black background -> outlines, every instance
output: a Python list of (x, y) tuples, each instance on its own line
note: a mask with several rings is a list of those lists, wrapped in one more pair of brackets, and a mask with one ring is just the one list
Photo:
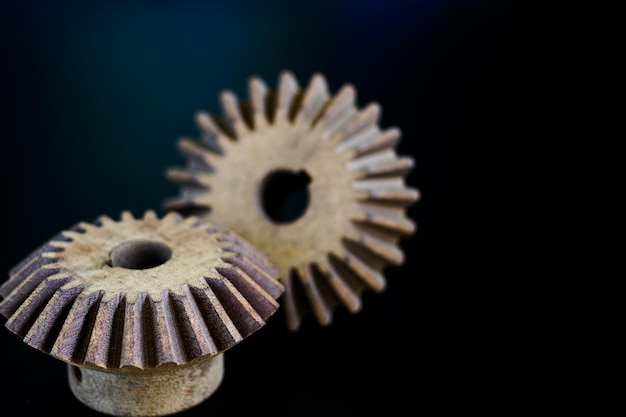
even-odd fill
[[(386, 415), (457, 415), (471, 412), (498, 416), (517, 415), (536, 393), (526, 391), (521, 376), (526, 364), (515, 294), (515, 271), (503, 267), (507, 254), (499, 241), (508, 220), (499, 214), (505, 202), (496, 197), (505, 183), (492, 181), (506, 171), (507, 158), (530, 132), (528, 103), (533, 93), (532, 9), (523, 1), (319, 1), (303, 3), (235, 1), (222, 4), (207, 2), (100, 2), (97, 6), (66, 2), (1, 2), (0, 23), (3, 59), (0, 87), (2, 127), (3, 254), (0, 267), (4, 272), (51, 236), (81, 220), (89, 221), (103, 213), (115, 218), (125, 209), (139, 216), (148, 208), (161, 212), (161, 202), (178, 191), (163, 175), (165, 168), (184, 162), (174, 145), (178, 136), (198, 134), (191, 115), (198, 109), (219, 113), (218, 93), (226, 87), (245, 97), (248, 76), (258, 75), (273, 87), (281, 70), (290, 69), (304, 86), (314, 72), (324, 73), (333, 92), (346, 82), (357, 87), (359, 106), (375, 101), (383, 106), (382, 127), (398, 126), (403, 132), (398, 154), (411, 155), (417, 163), (406, 182), (420, 190), (423, 198), (408, 211), (419, 227), (416, 234), (400, 242), (407, 256), (404, 266), (387, 269), (388, 288), (382, 293), (364, 293), (362, 311), (354, 315), (338, 308), (333, 324), (322, 328), (310, 318), (296, 334), (286, 330), (280, 310), (265, 327), (226, 353), (226, 377), (215, 395), (181, 416), (222, 416), (262, 412), (277, 415), (352, 415), (381, 409)], [(9, 331), (0, 331), (4, 382), (1, 415), (98, 415), (74, 399), (66, 382), (65, 364), (30, 348)]]

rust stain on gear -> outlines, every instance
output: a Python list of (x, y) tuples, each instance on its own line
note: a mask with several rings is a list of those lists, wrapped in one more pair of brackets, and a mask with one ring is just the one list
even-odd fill
[[(289, 330), (299, 330), (304, 316), (312, 312), (321, 325), (331, 324), (335, 307), (342, 305), (355, 314), (362, 308), (362, 291), (369, 289), (379, 292), (386, 288), (385, 267), (404, 264), (404, 255), (398, 240), (415, 232), (415, 223), (405, 215), (407, 207), (418, 200), (418, 190), (407, 186), (404, 178), (414, 165), (413, 157), (397, 156), (396, 149), (401, 133), (397, 127), (383, 130), (379, 127), (380, 105), (373, 103), (361, 109), (356, 106), (356, 90), (350, 85), (344, 85), (334, 96), (329, 93), (325, 78), (319, 74), (312, 76), (307, 87), (302, 90), (291, 72), (282, 72), (279, 77), (277, 89), (273, 92), (259, 77), (249, 79), (249, 97), (241, 100), (228, 90), (220, 94), (224, 115), (214, 118), (203, 111), (195, 116), (202, 133), (199, 139), (181, 138), (177, 143), (187, 162), (185, 167), (167, 169), (166, 177), (180, 185), (180, 194), (164, 201), (165, 209), (208, 218), (233, 230), (268, 255), (279, 271), (279, 279), (286, 286), (281, 302)], [(305, 177), (308, 183), (303, 187), (309, 197), (300, 215), (288, 221), (275, 216), (270, 209), (276, 195), (280, 195), (293, 179)]]

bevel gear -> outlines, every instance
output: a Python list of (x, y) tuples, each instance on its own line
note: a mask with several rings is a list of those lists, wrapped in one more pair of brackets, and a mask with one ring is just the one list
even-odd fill
[(93, 223), (82, 222), (54, 237), (10, 270), (9, 279), (0, 288), (0, 313), (7, 318), (6, 327), (19, 336), (29, 345), (69, 364), (106, 370), (127, 368), (152, 369), (168, 364), (182, 365), (202, 357), (214, 356), (233, 346), (263, 326), (279, 306), (277, 299), (283, 292), (283, 285), (276, 280), (278, 272), (261, 252), (253, 248), (239, 236), (221, 227), (193, 217), (184, 218), (176, 213), (168, 213), (161, 220), (149, 209), (141, 219), (135, 219), (129, 211), (123, 211), (120, 222), (102, 215)]
[[(419, 199), (418, 190), (405, 185), (405, 177), (415, 164), (412, 157), (397, 155), (395, 148), (401, 136), (399, 128), (381, 130), (378, 123), (381, 109), (375, 102), (360, 110), (355, 103), (356, 90), (350, 85), (344, 85), (334, 97), (329, 94), (325, 77), (315, 73), (306, 89), (301, 89), (293, 75), (286, 71), (280, 74), (277, 91), (271, 91), (261, 79), (253, 76), (249, 81), (249, 99), (243, 100), (228, 90), (221, 94), (224, 116), (213, 118), (205, 111), (197, 112), (196, 121), (202, 132), (200, 139), (180, 138), (178, 147), (186, 159), (186, 168), (168, 168), (166, 177), (180, 185), (180, 195), (165, 200), (164, 207), (169, 210), (210, 219), (233, 230), (268, 255), (279, 271), (279, 278), (286, 287), (281, 302), (289, 330), (299, 330), (304, 316), (312, 311), (320, 325), (330, 325), (335, 307), (342, 305), (354, 313), (362, 308), (362, 293), (366, 288), (379, 292), (386, 287), (385, 266), (404, 264), (404, 254), (398, 240), (415, 232), (415, 223), (405, 215), (407, 207)], [(291, 206), (278, 200), (292, 187), (292, 181), (299, 184), (288, 197), (304, 191), (304, 212), (288, 219), (279, 212)]]

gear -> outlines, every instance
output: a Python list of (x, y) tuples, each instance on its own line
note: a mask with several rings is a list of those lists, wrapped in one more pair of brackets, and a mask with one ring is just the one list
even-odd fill
[(185, 168), (171, 167), (165, 176), (180, 186), (180, 194), (163, 202), (166, 210), (210, 219), (231, 229), (268, 255), (279, 271), (279, 279), (286, 286), (281, 302), (288, 328), (295, 331), (300, 328), (304, 316), (312, 312), (321, 326), (331, 324), (335, 307), (342, 305), (355, 314), (362, 308), (362, 291), (369, 289), (380, 292), (387, 286), (384, 270), (387, 266), (404, 264), (404, 254), (398, 240), (415, 232), (415, 223), (405, 215), (407, 207), (418, 200), (418, 190), (405, 185), (405, 175), (413, 168), (414, 160), (406, 156), (399, 157), (394, 149), (400, 138), (400, 129), (381, 130), (378, 125), (380, 106), (374, 103), (360, 110), (355, 105), (356, 90), (350, 85), (344, 85), (334, 97), (329, 94), (325, 77), (315, 73), (306, 89), (302, 90), (290, 72), (280, 74), (277, 91), (273, 92), (257, 76), (249, 80), (249, 100), (240, 100), (233, 92), (225, 91), (220, 95), (225, 117), (212, 118), (207, 112), (199, 112), (195, 118), (203, 134), (200, 139), (181, 138), (177, 143), (187, 162)]
[(29, 345), (73, 365), (96, 369), (153, 369), (165, 364), (186, 364), (196, 359), (213, 357), (238, 343), (261, 327), (279, 306), (277, 299), (284, 291), (282, 284), (276, 280), (278, 272), (262, 253), (252, 247), (239, 236), (221, 227), (194, 217), (185, 218), (175, 213), (168, 213), (161, 220), (149, 209), (141, 219), (136, 219), (128, 212), (122, 213), (120, 222), (103, 215), (93, 223), (82, 222), (54, 237), (11, 270), (9, 279), (0, 288), (0, 313), (7, 318), (6, 327), (19, 336)]

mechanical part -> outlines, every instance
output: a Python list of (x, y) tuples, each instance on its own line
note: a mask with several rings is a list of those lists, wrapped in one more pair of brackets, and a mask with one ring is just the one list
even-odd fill
[(184, 218), (176, 213), (168, 213), (161, 220), (149, 209), (141, 219), (136, 219), (128, 212), (123, 212), (119, 222), (103, 215), (93, 223), (82, 222), (52, 238), (11, 270), (9, 279), (0, 288), (0, 313), (7, 318), (6, 327), (22, 338), (26, 344), (67, 363), (69, 383), (73, 393), (84, 404), (100, 412), (121, 416), (159, 416), (185, 410), (205, 400), (220, 386), (224, 372), (223, 353), (262, 327), (279, 306), (277, 299), (285, 289), (277, 279), (278, 271), (269, 263), (265, 255), (228, 230), (195, 217)]
[(405, 215), (407, 207), (418, 199), (418, 190), (405, 186), (405, 176), (415, 164), (411, 157), (398, 157), (395, 149), (400, 137), (400, 129), (381, 130), (378, 125), (380, 106), (373, 103), (361, 110), (355, 106), (355, 88), (346, 84), (334, 97), (329, 94), (325, 77), (315, 74), (306, 89), (302, 91), (292, 73), (282, 72), (276, 92), (270, 91), (264, 82), (254, 76), (249, 82), (249, 100), (241, 100), (227, 90), (220, 95), (225, 116), (214, 119), (204, 111), (195, 116), (202, 133), (200, 140), (181, 138), (177, 146), (186, 158), (187, 167), (167, 169), (166, 176), (180, 186), (180, 194), (163, 202), (166, 210), (204, 217), (230, 228), (267, 254), (279, 270), (285, 289), (281, 302), (288, 328), (295, 331), (300, 328), (304, 316), (312, 311), (320, 325), (330, 325), (335, 307), (342, 305), (355, 314), (362, 308), (361, 294), (366, 288), (380, 292), (386, 287), (385, 266), (404, 264), (404, 254), (398, 244), (400, 239), (415, 232), (415, 223)]

